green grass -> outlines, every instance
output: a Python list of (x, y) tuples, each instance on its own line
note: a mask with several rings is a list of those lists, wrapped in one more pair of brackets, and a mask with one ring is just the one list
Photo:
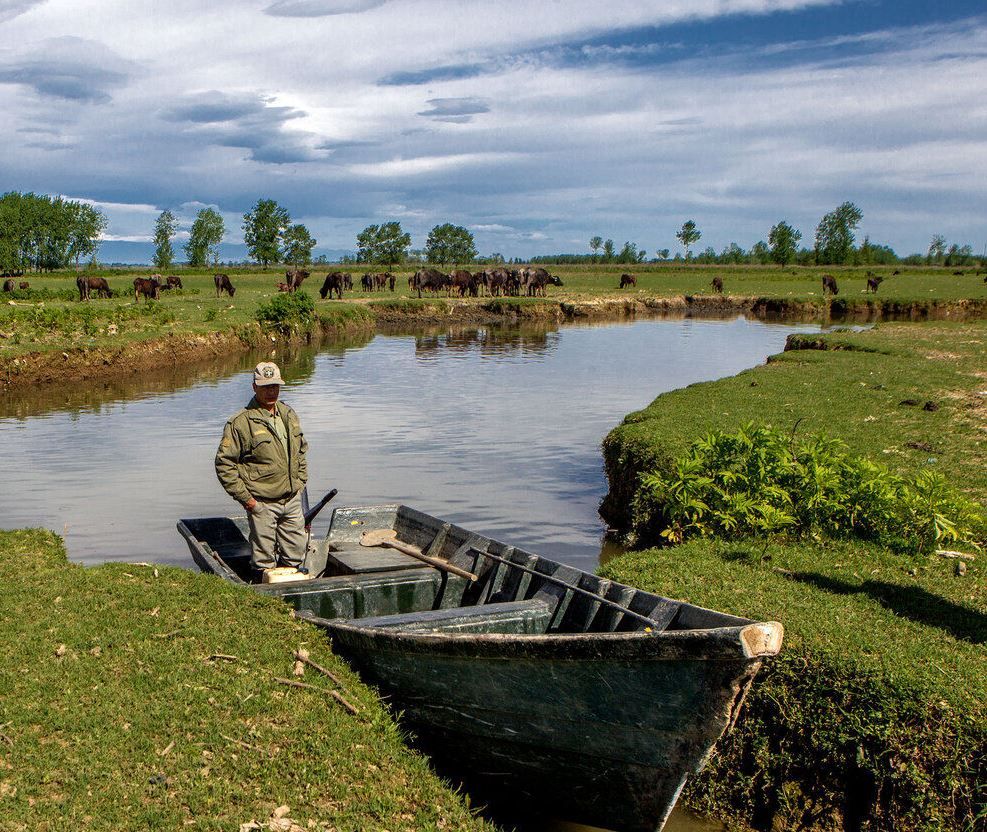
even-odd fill
[[(872, 830), (976, 830), (987, 820), (987, 581), (983, 552), (959, 576), (954, 559), (897, 555), (878, 547), (852, 542), (727, 542), (708, 538), (677, 547), (634, 552), (608, 563), (607, 577), (740, 615), (780, 621), (787, 627), (784, 652), (755, 683), (742, 718), (709, 767), (690, 787), (689, 800), (697, 808), (734, 814), (757, 828), (866, 828)], [(731, 431), (750, 419), (803, 433), (822, 430), (897, 471), (940, 470), (971, 499), (986, 504), (987, 368), (984, 364), (987, 323), (881, 324), (872, 331), (793, 338), (801, 346), (737, 376), (664, 394), (643, 410), (629, 415), (605, 440), (604, 451), (611, 488), (603, 509), (613, 525), (625, 524), (641, 470), (665, 468), (697, 437), (713, 427)], [(927, 400), (939, 409), (924, 410)]]
[[(601, 298), (639, 299), (709, 295), (712, 275), (723, 276), (726, 296), (764, 298), (793, 303), (823, 304), (819, 275), (827, 271), (837, 276), (841, 289), (834, 310), (850, 304), (870, 304), (900, 312), (935, 303), (953, 303), (970, 300), (987, 304), (987, 284), (969, 268), (959, 277), (946, 268), (902, 268), (902, 274), (890, 277), (891, 269), (873, 269), (887, 278), (876, 297), (864, 294), (867, 269), (747, 267), (719, 267), (645, 264), (637, 267), (598, 265), (553, 267), (550, 271), (563, 277), (564, 287), (549, 286), (547, 299), (514, 298), (491, 302), (491, 298), (419, 298), (406, 286), (410, 268), (397, 273), (396, 293), (347, 292), (343, 301), (319, 299), (318, 291), (325, 273), (335, 267), (314, 268), (303, 289), (314, 299), (319, 311), (363, 303), (390, 312), (417, 313), (453, 302), (484, 306), (494, 314), (512, 314), (528, 311), (529, 306), (582, 303)], [(0, 359), (36, 350), (62, 350), (75, 347), (109, 347), (130, 340), (144, 340), (173, 333), (195, 335), (253, 325), (257, 308), (277, 295), (277, 283), (284, 278), (281, 270), (226, 270), (237, 291), (234, 298), (216, 296), (211, 272), (180, 271), (185, 290), (162, 293), (161, 306), (167, 310), (168, 319), (153, 326), (118, 326), (117, 333), (108, 333), (105, 324), (87, 332), (72, 327), (41, 329), (24, 324), (25, 312), (44, 302), (46, 308), (78, 309), (74, 271), (26, 276), (32, 288), (3, 298), (16, 304), (0, 306)], [(150, 273), (146, 270), (102, 270), (116, 297), (90, 300), (98, 321), (108, 323), (122, 309), (133, 309), (132, 278)], [(637, 288), (618, 290), (619, 275), (629, 270), (639, 278)], [(360, 267), (349, 267), (359, 284)]]
[[(318, 630), (293, 619), (285, 605), (210, 577), (175, 568), (118, 564), (87, 568), (67, 564), (60, 539), (48, 531), (0, 531), (0, 617), (5, 622), (0, 647), (0, 828), (3, 832), (57, 830), (237, 829), (251, 820), (267, 824), (277, 806), (289, 806), (289, 817), (302, 829), (339, 830), (491, 829), (471, 815), (463, 800), (436, 779), (423, 757), (407, 749), (397, 728), (376, 696), (335, 656)], [(352, 717), (323, 694), (284, 687), (273, 678), (291, 676), (293, 648), (309, 648), (314, 659), (344, 680), (344, 696), (360, 710)], [(330, 681), (309, 670), (304, 681), (328, 689)]]

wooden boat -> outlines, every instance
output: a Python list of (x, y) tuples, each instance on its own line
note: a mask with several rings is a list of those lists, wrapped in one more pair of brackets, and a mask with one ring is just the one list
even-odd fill
[[(703, 766), (719, 736), (732, 725), (745, 694), (764, 660), (778, 654), (784, 631), (779, 623), (750, 621), (625, 586), (496, 541), (402, 505), (336, 507), (325, 539), (309, 549), (308, 565), (315, 579), (253, 586), (256, 591), (280, 598), (330, 635), (333, 649), (351, 662), (365, 680), (389, 696), (404, 725), (420, 737), (441, 772), (455, 771), (474, 793), (564, 819), (631, 832), (661, 830), (688, 776)], [(178, 527), (200, 569), (241, 584), (251, 580), (246, 517), (180, 520)], [(395, 529), (398, 540), (477, 576), (475, 581), (434, 568), (393, 549), (360, 546), (362, 532)]]

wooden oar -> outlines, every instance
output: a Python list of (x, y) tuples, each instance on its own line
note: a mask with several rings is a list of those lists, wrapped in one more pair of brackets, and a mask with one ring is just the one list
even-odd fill
[(478, 580), (478, 576), (451, 564), (444, 560), (426, 555), (417, 548), (396, 539), (398, 533), (393, 529), (380, 529), (365, 532), (361, 535), (360, 542), (361, 546), (372, 547), (381, 546), (394, 549), (428, 564), (433, 567), (474, 581)]

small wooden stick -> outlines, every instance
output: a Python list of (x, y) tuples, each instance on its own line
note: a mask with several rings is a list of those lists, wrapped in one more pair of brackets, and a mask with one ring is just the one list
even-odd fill
[(301, 649), (295, 652), (296, 661), (303, 662), (324, 675), (334, 682), (339, 688), (346, 688), (341, 680), (334, 674), (309, 658), (308, 652)]
[(232, 655), (222, 654), (213, 654), (208, 657), (208, 660), (216, 660), (235, 661), (239, 661), (238, 657)]
[(275, 678), (275, 681), (281, 684), (303, 689), (310, 689), (330, 696), (353, 715), (358, 715), (359, 711), (339, 694), (335, 691), (323, 689), (313, 685), (288, 679)]

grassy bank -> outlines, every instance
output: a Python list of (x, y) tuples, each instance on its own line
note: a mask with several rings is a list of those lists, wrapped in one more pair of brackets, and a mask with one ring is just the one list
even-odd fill
[[(5, 625), (0, 644), (0, 827), (4, 832), (66, 829), (107, 830), (187, 829), (234, 830), (252, 822), (283, 830), (490, 829), (432, 774), (424, 758), (410, 751), (375, 695), (336, 657), (318, 631), (293, 619), (284, 605), (209, 577), (174, 568), (116, 564), (84, 569), (67, 563), (60, 539), (47, 531), (0, 532), (0, 614)], [(301, 645), (343, 681), (343, 696), (360, 711), (354, 717), (323, 693), (279, 685), (274, 678), (292, 676), (292, 650)], [(328, 691), (331, 681), (309, 669), (303, 680)]]
[[(901, 556), (865, 543), (827, 541), (735, 543), (707, 539), (672, 548), (640, 550), (609, 563), (605, 571), (611, 578), (752, 618), (779, 620), (787, 627), (784, 653), (755, 684), (740, 724), (721, 746), (711, 766), (691, 785), (688, 798), (696, 808), (730, 814), (757, 828), (909, 830), (978, 829), (987, 821), (987, 588), (983, 554), (959, 567), (956, 559)], [(883, 324), (868, 332), (792, 338), (789, 351), (741, 375), (664, 394), (643, 410), (632, 414), (605, 439), (604, 450), (611, 489), (603, 509), (611, 524), (627, 528), (639, 473), (652, 468), (666, 471), (697, 437), (712, 429), (731, 430), (752, 419), (804, 434), (822, 430), (898, 472), (942, 470), (954, 486), (981, 505), (987, 504), (987, 480), (983, 463), (987, 446), (987, 324)]]
[[(583, 314), (604, 300), (619, 304), (602, 312), (619, 314), (621, 301), (644, 312), (654, 300), (678, 300), (683, 308), (713, 298), (709, 282), (714, 274), (724, 278), (724, 296), (714, 300), (725, 309), (760, 309), (766, 314), (795, 310), (805, 314), (874, 315), (987, 314), (987, 284), (971, 269), (958, 276), (945, 269), (906, 269), (882, 283), (878, 296), (865, 294), (867, 269), (837, 270), (819, 268), (715, 267), (644, 265), (634, 268), (638, 286), (620, 291), (618, 278), (627, 267), (602, 265), (553, 268), (566, 285), (550, 288), (546, 299), (419, 299), (407, 286), (409, 271), (399, 272), (395, 293), (347, 292), (344, 300), (321, 300), (317, 295), (325, 270), (314, 271), (303, 289), (314, 299), (319, 317), (329, 325), (353, 324), (354, 307), (369, 306), (371, 319), (461, 316), (466, 321), (482, 314), (497, 316)], [(161, 301), (135, 303), (131, 287), (132, 279), (149, 271), (103, 271), (115, 296), (79, 303), (75, 289), (75, 272), (27, 276), (32, 288), (0, 296), (0, 367), (11, 358), (35, 351), (59, 352), (76, 348), (111, 348), (128, 341), (141, 341), (173, 334), (195, 336), (255, 326), (257, 308), (275, 298), (282, 272), (230, 271), (230, 278), (236, 288), (236, 297), (216, 296), (211, 272), (181, 272), (183, 289), (162, 293)], [(840, 280), (841, 294), (831, 302), (822, 297), (819, 276), (829, 270)]]

